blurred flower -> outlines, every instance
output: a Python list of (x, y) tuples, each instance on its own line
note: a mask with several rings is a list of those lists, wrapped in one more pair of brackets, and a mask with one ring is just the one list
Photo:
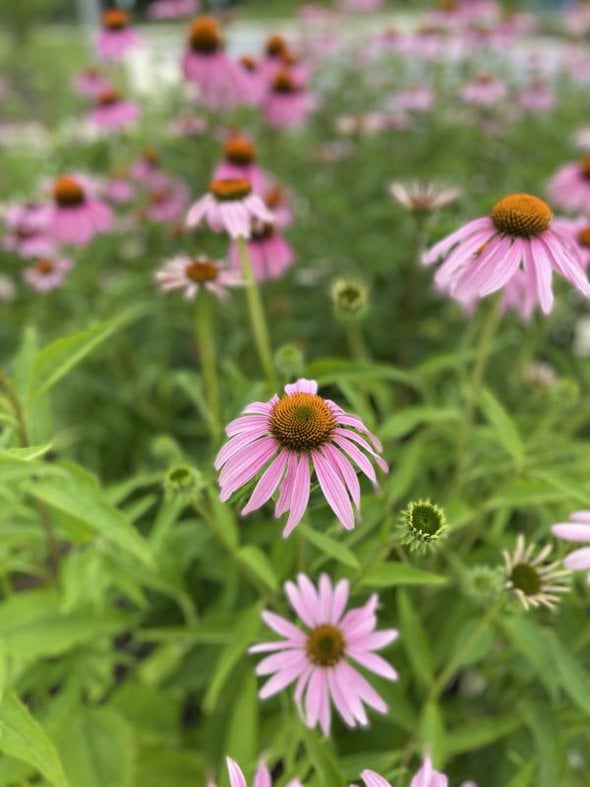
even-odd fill
[(74, 78), (74, 89), (80, 94), (87, 97), (96, 98), (102, 92), (108, 88), (109, 84), (98, 68), (89, 66), (77, 74)]
[[(254, 402), (247, 406), (240, 417), (231, 422), (225, 429), (229, 439), (217, 455), (214, 466), (220, 473), (221, 500), (225, 501), (237, 490), (249, 482), (266, 467), (241, 514), (245, 515), (264, 505), (280, 486), (279, 496), (275, 508), (275, 518), (290, 511), (283, 534), (286, 538), (302, 519), (308, 505), (311, 483), (310, 461), (329, 506), (346, 529), (354, 529), (355, 515), (351, 501), (360, 512), (360, 487), (353, 463), (376, 485), (375, 471), (367, 455), (386, 473), (389, 467), (378, 454), (382, 449), (380, 442), (367, 428), (359, 417), (345, 412), (335, 403), (317, 395), (317, 381), (302, 379), (285, 387), (286, 396), (274, 396), (267, 402)], [(365, 434), (374, 447), (365, 440)]]
[(292, 223), (293, 219), (293, 213), (289, 203), (288, 196), (283, 188), (275, 183), (267, 186), (262, 196), (266, 207), (272, 212), (274, 225), (280, 229), (284, 229)]
[(527, 112), (534, 113), (539, 113), (548, 111), (555, 105), (556, 99), (555, 93), (546, 85), (542, 82), (537, 80), (527, 87), (522, 90), (518, 93), (517, 100), (521, 108)]
[(567, 236), (550, 226), (553, 215), (548, 205), (537, 197), (526, 194), (513, 194), (500, 199), (494, 206), (490, 216), (482, 217), (471, 221), (433, 246), (424, 257), (424, 264), (430, 265), (444, 255), (446, 258), (434, 277), (437, 287), (460, 300), (482, 298), (506, 286), (524, 265), (526, 288), (539, 304), (545, 315), (551, 311), (554, 299), (551, 284), (552, 268), (586, 296), (590, 296), (590, 286), (583, 271), (582, 260), (578, 249)]
[(98, 95), (94, 108), (90, 111), (89, 120), (98, 127), (111, 130), (119, 130), (132, 124), (139, 118), (139, 111), (137, 105), (133, 103), (122, 99), (118, 91), (111, 88), (107, 88)]
[(438, 210), (451, 204), (458, 199), (461, 194), (461, 189), (453, 187), (444, 188), (435, 182), (425, 182), (413, 181), (406, 183), (398, 181), (392, 181), (388, 186), (388, 192), (391, 197), (404, 207), (413, 212), (420, 213), (426, 213)]
[(168, 261), (163, 268), (156, 272), (155, 279), (164, 293), (176, 289), (183, 289), (185, 299), (193, 299), (201, 289), (205, 289), (219, 298), (223, 298), (227, 296), (226, 288), (235, 286), (241, 283), (240, 277), (236, 273), (225, 268), (219, 263), (214, 262), (204, 256), (193, 259), (184, 255), (179, 255)]
[(250, 183), (255, 193), (262, 193), (266, 186), (266, 177), (256, 162), (257, 154), (256, 148), (252, 142), (243, 136), (236, 135), (229, 138), (224, 146), (224, 159), (216, 168), (212, 178), (216, 180), (231, 179), (245, 179)]
[(392, 110), (397, 111), (427, 112), (431, 110), (434, 102), (434, 96), (433, 92), (430, 88), (417, 86), (404, 89), (399, 91), (390, 98), (389, 105)]
[(152, 188), (148, 194), (148, 204), (145, 210), (145, 216), (152, 222), (168, 223), (180, 220), (186, 209), (190, 196), (187, 185), (180, 179), (172, 179), (165, 176), (158, 187)]
[(52, 188), (53, 204), (50, 216), (50, 230), (53, 236), (61, 243), (80, 246), (86, 246), (95, 235), (110, 230), (113, 220), (112, 210), (92, 193), (93, 189), (91, 184), (81, 177), (69, 175), (64, 175), (55, 180)]
[(128, 12), (118, 9), (111, 9), (104, 12), (102, 19), (102, 26), (96, 40), (96, 49), (98, 54), (105, 59), (114, 60), (120, 60), (130, 49), (134, 48), (140, 43), (136, 32), (132, 27)]
[(571, 573), (567, 570), (559, 569), (560, 561), (545, 562), (552, 549), (550, 544), (545, 545), (534, 557), (535, 545), (530, 543), (527, 547), (523, 534), (519, 534), (514, 552), (510, 554), (507, 550), (503, 550), (503, 556), (505, 564), (506, 588), (510, 589), (526, 610), (531, 606), (536, 607), (542, 605), (554, 610), (559, 601), (559, 596), (570, 589), (564, 579)]
[(241, 68), (236, 62), (227, 56), (223, 50), (223, 40), (216, 20), (212, 17), (202, 16), (193, 22), (189, 30), (188, 47), (183, 56), (181, 66), (185, 78), (199, 88), (199, 96), (204, 105), (215, 110), (221, 110), (244, 103), (243, 91), (245, 86)]
[(260, 62), (253, 57), (248, 55), (244, 55), (239, 58), (238, 63), (241, 69), (244, 88), (243, 100), (245, 104), (255, 105), (259, 104), (264, 94), (266, 87), (265, 77)]
[(105, 196), (112, 202), (119, 204), (129, 203), (135, 197), (135, 186), (129, 179), (129, 170), (125, 167), (115, 167), (111, 174), (111, 178), (105, 183)]
[[(251, 235), (248, 241), (248, 250), (254, 276), (257, 281), (280, 278), (294, 263), (294, 250), (276, 229), (273, 222), (260, 222), (254, 218), (252, 225)], [(229, 257), (230, 266), (235, 270), (241, 270), (242, 266), (238, 244), (234, 241), (230, 246)]]
[(25, 282), (38, 292), (46, 292), (58, 288), (62, 283), (67, 272), (74, 266), (70, 259), (54, 257), (55, 258), (43, 258), (38, 260), (32, 265), (24, 270), (23, 275)]
[(296, 582), (285, 582), (285, 591), (292, 608), (308, 631), (304, 631), (285, 618), (269, 611), (262, 612), (264, 622), (285, 639), (257, 644), (248, 649), (252, 653), (271, 652), (256, 666), (257, 675), (271, 676), (259, 692), (260, 699), (267, 699), (296, 681), (295, 700), (303, 720), (308, 727), (313, 728), (319, 724), (324, 734), (329, 736), (331, 723), (331, 702), (348, 727), (369, 725), (364, 703), (381, 713), (387, 712), (387, 705), (363, 676), (349, 662), (354, 661), (364, 668), (390, 681), (397, 681), (397, 674), (390, 664), (374, 652), (387, 646), (397, 638), (398, 632), (394, 629), (375, 631), (378, 596), (374, 593), (363, 607), (354, 608), (345, 613), (350, 588), (348, 580), (342, 578), (335, 586), (326, 574), (321, 574), (317, 588), (305, 574), (299, 574)]
[(501, 596), (505, 588), (506, 579), (504, 569), (498, 566), (476, 565), (465, 568), (461, 573), (460, 582), (462, 593), (473, 602), (476, 606), (483, 607), (487, 607)]
[(209, 186), (209, 192), (198, 200), (189, 211), (186, 224), (190, 227), (197, 226), (204, 220), (208, 223), (209, 227), (217, 232), (225, 231), (233, 238), (250, 238), (252, 230), (252, 221), (256, 219), (264, 223), (272, 222), (273, 218), (260, 197), (252, 193), (252, 188), (249, 182), (243, 179), (227, 179), (225, 180), (213, 180)]
[(12, 279), (6, 276), (0, 274), (0, 301), (5, 302), (5, 303), (14, 300), (16, 293), (16, 288), (14, 283)]
[(360, 322), (367, 314), (369, 303), (369, 290), (366, 284), (360, 280), (348, 277), (339, 277), (332, 282), (330, 289), (330, 294), (334, 310), (334, 314), (337, 320), (344, 323)]
[(49, 205), (33, 202), (11, 205), (5, 209), (3, 216), (6, 232), (2, 240), (2, 246), (7, 250), (16, 252), (20, 256), (26, 258), (52, 256), (55, 251), (55, 242), (50, 235), (51, 209)]
[(293, 344), (284, 344), (274, 353), (274, 365), (279, 375), (283, 378), (289, 380), (300, 377), (303, 372), (304, 366), (304, 359), (303, 354), (300, 348)]
[(175, 136), (182, 137), (198, 136), (204, 133), (207, 129), (207, 120), (203, 117), (199, 115), (185, 114), (181, 114), (171, 120), (168, 127), (171, 134)]
[[(586, 542), (590, 543), (590, 511), (585, 510), (583, 511), (576, 511), (569, 515), (570, 522), (554, 524), (551, 528), (551, 532), (557, 537), (566, 541), (581, 542)], [(590, 545), (576, 550), (571, 553), (564, 559), (563, 564), (567, 570), (590, 570)], [(587, 577), (587, 580), (590, 585), (590, 572)]]
[(288, 127), (300, 125), (306, 120), (313, 108), (314, 102), (304, 85), (294, 75), (289, 68), (281, 68), (272, 78), (269, 89), (263, 101), (263, 112), (265, 120), (269, 125), (279, 127)]
[(199, 4), (198, 0), (153, 0), (148, 7), (147, 12), (148, 18), (155, 20), (174, 20), (186, 17), (198, 12), (199, 8)]
[(446, 518), (443, 509), (427, 500), (411, 501), (401, 513), (397, 529), (398, 536), (402, 544), (408, 545), (413, 550), (424, 551), (443, 536), (447, 528)]
[(558, 380), (555, 368), (549, 363), (541, 361), (531, 363), (523, 369), (523, 377), (525, 381), (540, 388), (552, 388)]
[[(230, 783), (230, 787), (247, 787), (247, 783), (242, 771), (235, 761), (228, 757), (226, 759)], [(265, 763), (261, 763), (258, 768), (253, 778), (252, 787), (272, 787), (272, 776), (268, 768)], [(288, 782), (284, 787), (302, 787), (301, 782), (296, 779)], [(206, 787), (217, 787), (214, 783), (209, 781)]]
[(547, 191), (552, 201), (559, 207), (569, 211), (590, 214), (590, 154), (586, 154), (579, 162), (566, 164), (559, 168), (549, 181)]
[(489, 107), (506, 98), (508, 92), (505, 84), (490, 74), (481, 74), (473, 81), (467, 84), (461, 89), (460, 94), (461, 99), (466, 103), (485, 107)]

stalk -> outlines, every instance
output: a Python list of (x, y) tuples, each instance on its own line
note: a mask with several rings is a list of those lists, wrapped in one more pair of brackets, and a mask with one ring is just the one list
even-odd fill
[(200, 358), (201, 370), (209, 412), (209, 424), (212, 440), (216, 441), (219, 435), (220, 423), (220, 407), (218, 378), (217, 374), (215, 345), (212, 321), (212, 296), (204, 287), (201, 288), (196, 301), (195, 318), (195, 329)]

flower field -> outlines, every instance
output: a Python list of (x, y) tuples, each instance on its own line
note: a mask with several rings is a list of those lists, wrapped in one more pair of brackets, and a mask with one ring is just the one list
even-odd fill
[(90, 37), (63, 21), (0, 39), (0, 787), (362, 787), (586, 787), (590, 782), (590, 120), (590, 7), (580, 2), (560, 11), (478, 0), (403, 5), (367, 0), (276, 5), (276, 18), (261, 4), (155, 0), (131, 13), (112, 3)]

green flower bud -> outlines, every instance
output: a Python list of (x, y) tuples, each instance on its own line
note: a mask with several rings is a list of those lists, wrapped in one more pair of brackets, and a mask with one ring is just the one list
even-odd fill
[(443, 536), (447, 527), (446, 517), (442, 509), (428, 500), (412, 501), (402, 512), (397, 528), (397, 532), (400, 542), (408, 546), (411, 550), (422, 551), (432, 548), (433, 544)]
[(303, 354), (299, 347), (293, 344), (283, 344), (276, 352), (274, 356), (274, 364), (278, 374), (287, 381), (292, 381), (302, 376), (304, 367), (304, 359)]
[(335, 316), (337, 320), (344, 323), (359, 322), (365, 317), (368, 310), (369, 302), (369, 291), (367, 285), (358, 279), (350, 278), (339, 278), (333, 281), (330, 291)]
[(169, 468), (164, 479), (164, 487), (168, 496), (176, 496), (184, 498), (188, 502), (196, 502), (205, 486), (203, 478), (199, 471), (189, 465), (183, 464), (178, 464)]
[(505, 583), (505, 574), (502, 567), (494, 567), (486, 565), (477, 565), (463, 570), (460, 582), (462, 593), (472, 601), (478, 607), (487, 607), (497, 599), (504, 593)]

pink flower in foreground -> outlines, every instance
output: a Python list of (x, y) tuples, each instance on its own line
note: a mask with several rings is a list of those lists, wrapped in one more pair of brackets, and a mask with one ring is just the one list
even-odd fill
[(254, 645), (248, 650), (253, 653), (272, 653), (259, 662), (256, 669), (258, 675), (271, 676), (259, 692), (260, 699), (267, 699), (296, 681), (294, 697), (305, 724), (311, 728), (320, 725), (324, 735), (329, 735), (331, 722), (331, 703), (348, 727), (365, 726), (369, 723), (364, 705), (368, 705), (380, 713), (388, 711), (386, 703), (358, 670), (351, 666), (350, 661), (356, 662), (363, 668), (393, 682), (399, 677), (390, 664), (374, 652), (392, 643), (399, 636), (396, 629), (375, 631), (378, 596), (373, 593), (364, 606), (345, 611), (350, 591), (348, 579), (340, 579), (335, 586), (325, 573), (320, 577), (317, 589), (306, 575), (298, 574), (297, 583), (288, 581), (285, 585), (285, 592), (293, 609), (307, 630), (303, 630), (283, 617), (268, 611), (261, 613), (265, 623), (285, 639)]
[(225, 231), (233, 238), (249, 238), (252, 230), (252, 220), (256, 219), (262, 222), (272, 222), (273, 217), (260, 197), (252, 193), (252, 187), (248, 180), (241, 179), (212, 180), (209, 187), (209, 192), (198, 200), (189, 211), (186, 224), (190, 227), (198, 226), (204, 219), (212, 229), (217, 232)]
[[(254, 276), (257, 281), (280, 278), (293, 264), (294, 260), (293, 249), (276, 229), (274, 223), (264, 223), (254, 222), (250, 239), (248, 241), (248, 250)], [(239, 249), (235, 241), (230, 245), (229, 258), (230, 267), (235, 270), (241, 270), (242, 266)]]
[(138, 45), (139, 41), (137, 34), (130, 24), (130, 19), (127, 12), (117, 9), (112, 9), (104, 12), (102, 19), (102, 27), (96, 41), (96, 50), (101, 57), (112, 60), (120, 60), (126, 52)]
[(547, 191), (554, 204), (563, 209), (571, 212), (590, 213), (590, 154), (585, 154), (580, 162), (566, 164), (559, 168), (549, 181)]
[(111, 130), (118, 130), (126, 127), (134, 123), (139, 118), (139, 111), (137, 106), (133, 103), (122, 99), (119, 93), (115, 90), (111, 88), (107, 88), (98, 95), (94, 108), (90, 111), (89, 118), (91, 122), (98, 127)]
[(471, 221), (433, 246), (424, 257), (424, 264), (428, 265), (446, 257), (435, 276), (435, 285), (460, 300), (481, 298), (505, 287), (520, 270), (524, 270), (527, 288), (534, 296), (545, 315), (551, 311), (554, 301), (551, 281), (553, 269), (586, 296), (590, 298), (590, 285), (584, 273), (580, 251), (568, 236), (550, 226), (553, 215), (547, 204), (539, 198), (526, 194), (513, 194), (500, 199), (494, 206), (490, 216), (482, 217)]
[(355, 524), (354, 506), (360, 513), (360, 487), (354, 464), (376, 485), (376, 476), (371, 460), (387, 473), (388, 465), (376, 452), (383, 450), (380, 443), (358, 416), (347, 413), (335, 403), (317, 395), (317, 381), (302, 379), (285, 387), (286, 396), (274, 396), (267, 402), (254, 402), (247, 406), (242, 415), (225, 427), (229, 439), (219, 452), (214, 466), (219, 472), (220, 496), (223, 501), (265, 469), (241, 514), (245, 515), (263, 506), (280, 487), (274, 513), (277, 518), (290, 511), (282, 536), (287, 537), (302, 519), (308, 504), (311, 484), (311, 470), (315, 471), (321, 489), (329, 505), (346, 529), (353, 529)]
[(221, 299), (227, 296), (227, 288), (241, 284), (241, 279), (236, 273), (225, 268), (219, 263), (213, 261), (203, 256), (194, 259), (184, 255), (180, 255), (168, 261), (163, 268), (156, 272), (155, 279), (164, 293), (177, 289), (182, 289), (186, 299), (193, 299), (201, 289), (205, 289)]
[(73, 266), (72, 261), (66, 258), (50, 258), (45, 259), (40, 259), (34, 264), (23, 271), (23, 279), (34, 289), (39, 292), (46, 292), (58, 288), (62, 283), (66, 274)]
[(254, 192), (260, 194), (266, 188), (267, 178), (256, 162), (257, 154), (256, 148), (247, 138), (240, 136), (233, 136), (224, 144), (224, 159), (216, 168), (213, 175), (214, 180), (233, 179), (244, 179), (250, 183)]
[[(230, 783), (230, 787), (249, 787), (241, 769), (235, 761), (228, 757), (226, 759)], [(272, 777), (270, 772), (265, 763), (261, 763), (253, 777), (252, 787), (272, 787)], [(284, 787), (302, 787), (301, 782), (296, 779), (288, 782)], [(206, 787), (217, 787), (214, 783), (209, 781)]]
[(91, 193), (92, 189), (80, 178), (67, 175), (58, 178), (54, 181), (52, 190), (54, 203), (52, 208), (50, 222), (50, 230), (52, 234), (59, 242), (71, 245), (86, 246), (95, 235), (109, 230), (113, 221), (113, 215), (111, 209), (103, 202)]
[[(551, 532), (558, 538), (574, 542), (587, 542), (590, 544), (590, 511), (585, 510), (573, 512), (570, 516), (570, 522), (554, 524), (551, 528)], [(571, 553), (564, 559), (563, 563), (566, 568), (570, 570), (590, 570), (590, 546), (586, 546), (576, 550)], [(587, 577), (587, 580), (590, 585), (590, 572)]]

